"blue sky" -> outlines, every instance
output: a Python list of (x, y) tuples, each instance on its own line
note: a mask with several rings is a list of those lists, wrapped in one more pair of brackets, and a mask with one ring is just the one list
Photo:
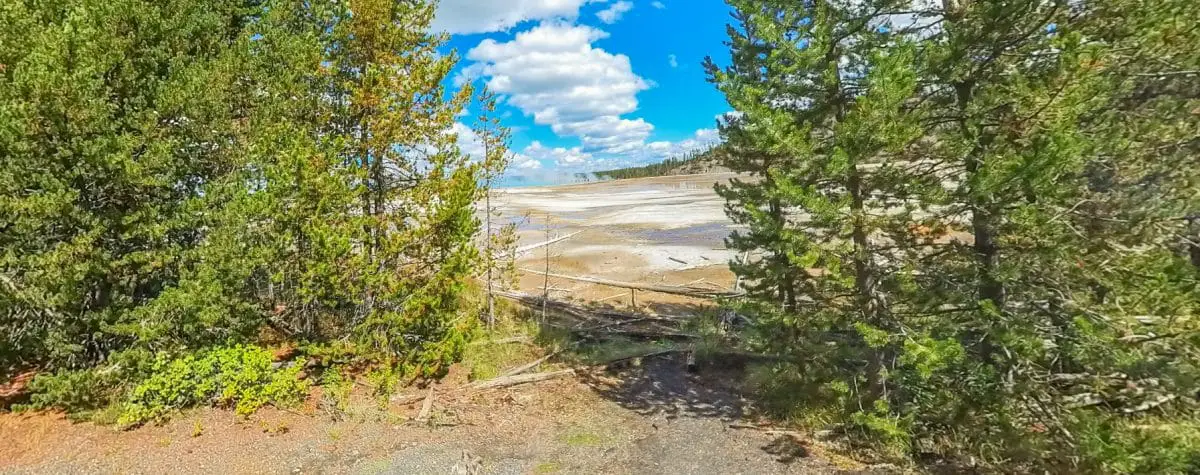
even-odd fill
[[(727, 63), (725, 24), (729, 22), (729, 9), (722, 0), (441, 0), (433, 28), (452, 33), (447, 49), (456, 49), (462, 60), (453, 76), (458, 85), (468, 81), (487, 86), (503, 99), (498, 112), (512, 131), (513, 163), (507, 175), (545, 183), (573, 173), (648, 163), (706, 147), (716, 142), (715, 117), (729, 110), (721, 94), (706, 82), (701, 62), (707, 54), (722, 64)], [(478, 151), (469, 129), (470, 117), (461, 117), (463, 125), (456, 125), (460, 146), (470, 154)]]

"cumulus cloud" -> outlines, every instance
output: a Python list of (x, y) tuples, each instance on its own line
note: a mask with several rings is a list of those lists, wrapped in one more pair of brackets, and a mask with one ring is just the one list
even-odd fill
[[(481, 139), (474, 130), (462, 123), (456, 121), (447, 132), (456, 136), (456, 145), (461, 152), (476, 161), (483, 160), (485, 153), (485, 148)], [(537, 158), (524, 154), (510, 151), (510, 168), (525, 170), (539, 169), (543, 164)]]
[(561, 167), (573, 167), (582, 165), (588, 162), (592, 159), (592, 155), (582, 151), (581, 147), (563, 148), (565, 147), (549, 147), (545, 146), (539, 141), (534, 141), (522, 150), (522, 154), (529, 159), (539, 161), (552, 161)]
[(432, 26), (433, 31), (446, 31), (452, 34), (484, 33), (508, 30), (522, 22), (531, 20), (570, 19), (577, 17), (580, 7), (597, 0), (440, 0)]
[(542, 168), (542, 163), (538, 160), (526, 155), (519, 153), (514, 153), (510, 162), (510, 169), (523, 170), (523, 171), (536, 170)]
[(486, 39), (467, 53), (467, 59), (474, 62), (463, 71), (463, 76), (485, 78), (489, 89), (506, 97), (506, 103), (533, 117), (536, 124), (549, 126), (558, 136), (578, 136), (586, 150), (619, 153), (628, 147), (642, 143), (653, 132), (653, 125), (641, 119), (625, 119), (620, 116), (637, 110), (638, 103), (636, 94), (650, 87), (650, 83), (634, 73), (627, 56), (616, 54), (594, 47), (592, 43), (609, 35), (605, 32), (588, 26), (559, 23), (544, 23), (532, 29), (518, 34), (509, 42)]
[(607, 24), (612, 24), (620, 20), (624, 13), (625, 13), (633, 9), (633, 2), (622, 0), (616, 2), (606, 9), (598, 12), (596, 15), (601, 21)]
[(455, 122), (448, 132), (456, 136), (456, 144), (460, 151), (475, 160), (481, 160), (484, 156), (484, 146), (482, 141), (476, 133), (469, 127), (459, 122)]
[(681, 156), (693, 152), (699, 152), (717, 145), (720, 141), (718, 129), (707, 128), (698, 130), (689, 138), (677, 142), (659, 141), (646, 143), (640, 153), (648, 159), (660, 159)]
[(651, 2), (651, 6), (657, 9), (665, 9), (666, 5), (660, 1), (655, 1)]
[(679, 64), (676, 55), (672, 54), (668, 54), (668, 61), (669, 65), (673, 68), (677, 68)]

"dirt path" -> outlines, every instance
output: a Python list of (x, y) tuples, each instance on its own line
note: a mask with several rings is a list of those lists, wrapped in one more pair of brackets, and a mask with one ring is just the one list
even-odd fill
[(447, 473), (463, 459), (463, 451), (480, 459), (484, 473), (736, 474), (833, 473), (855, 468), (851, 461), (837, 466), (829, 461), (837, 457), (798, 437), (728, 427), (749, 411), (748, 403), (721, 381), (729, 376), (715, 370), (696, 375), (682, 371), (682, 360), (661, 357), (619, 373), (603, 373), (486, 393), (469, 399), (435, 403), (431, 426), (409, 422), (421, 404), (378, 409), (367, 403), (337, 422), (323, 414), (266, 410), (240, 423), (228, 411), (209, 409), (190, 412), (165, 425), (124, 432), (89, 424), (74, 424), (56, 416), (0, 414), (0, 473), (375, 473), (422, 474)]

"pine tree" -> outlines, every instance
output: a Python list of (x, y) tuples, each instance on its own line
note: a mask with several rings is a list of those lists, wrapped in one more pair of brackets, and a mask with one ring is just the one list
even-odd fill
[(475, 272), (479, 256), (472, 240), (480, 225), (473, 212), (486, 166), (496, 165), (494, 161), (473, 162), (454, 145), (455, 136), (450, 131), (455, 117), (472, 97), (470, 87), (447, 93), (446, 81), (458, 58), (437, 51), (446, 38), (428, 33), (435, 6), (424, 2), (397, 2), (386, 0), (353, 1), (333, 26), (330, 60), (340, 79), (329, 98), (341, 107), (338, 133), (345, 142), (343, 157), (349, 167), (357, 168), (362, 215), (365, 219), (365, 265), (361, 270), (364, 288), (358, 332), (363, 342), (430, 375), (447, 367), (461, 350), (466, 321), (460, 313), (460, 297), (466, 282)]
[(456, 357), (472, 311), (460, 299), (466, 282), (481, 264), (473, 240), (480, 227), (473, 209), (487, 179), (502, 170), (507, 153), (494, 126), (486, 135), (491, 141), (488, 157), (475, 162), (455, 146), (454, 119), (471, 97), (470, 89), (448, 91), (445, 83), (457, 57), (437, 51), (446, 38), (427, 33), (434, 9), (429, 2), (307, 2), (281, 0), (155, 4), (128, 0), (112, 4), (19, 2), (0, 6), (0, 19), (22, 28), (5, 30), (1, 38), (0, 147), (6, 165), (0, 173), (0, 241), (1, 367), (33, 364), (86, 366), (127, 349), (173, 351), (254, 339), (265, 324), (290, 336), (318, 341), (357, 335), (373, 359), (434, 375)]
[(5, 2), (0, 8), (0, 21), (7, 25), (0, 34), (0, 158), (0, 304), (0, 373), (8, 365), (83, 366), (132, 341), (126, 332), (113, 329), (129, 323), (132, 313), (179, 277), (179, 251), (194, 247), (202, 238), (195, 209), (203, 185), (223, 175), (235, 157), (235, 119), (240, 113), (236, 96), (236, 54), (229, 50), (255, 12), (252, 2), (236, 1), (121, 2)]
[[(1026, 467), (1068, 466), (1088, 470), (1114, 463), (1131, 470), (1180, 470), (1188, 465), (1186, 435), (1147, 434), (1128, 418), (1168, 407), (1181, 434), (1189, 434), (1196, 377), (1193, 313), (1197, 294), (1192, 220), (1197, 194), (1195, 88), (1196, 53), (1186, 47), (1197, 33), (1185, 2), (906, 2), (783, 2), (732, 1), (742, 25), (730, 28), (733, 65), (722, 72), (710, 63), (710, 75), (738, 112), (721, 128), (733, 169), (757, 176), (722, 189), (732, 218), (749, 229), (730, 238), (730, 246), (761, 257), (733, 269), (751, 282), (746, 309), (757, 313), (759, 344), (800, 362), (775, 378), (804, 409), (834, 407), (844, 423), (900, 451), (957, 449)], [(1157, 450), (1172, 454), (1151, 462), (1144, 456)]]
[[(1012, 3), (950, 2), (944, 7), (945, 30), (930, 40), (930, 75), (946, 92), (929, 94), (928, 103), (953, 117), (951, 125), (933, 128), (931, 156), (959, 169), (960, 180), (946, 203), (946, 221), (962, 223), (972, 247), (956, 247), (925, 268), (933, 278), (930, 306), (950, 304), (968, 311), (954, 313), (950, 322), (971, 356), (965, 372), (977, 393), (946, 422), (990, 428), (973, 435), (981, 445), (1001, 437), (1021, 448), (1026, 419), (1043, 422), (1064, 446), (1075, 443), (1071, 429), (1063, 421), (1063, 400), (1092, 399), (1074, 384), (1046, 384), (1086, 375), (1099, 384), (1103, 374), (1126, 373), (1128, 386), (1164, 385), (1151, 393), (1190, 394), (1190, 364), (1165, 372), (1144, 370), (1157, 359), (1123, 351), (1118, 340), (1134, 330), (1133, 314), (1176, 315), (1194, 312), (1195, 280), (1177, 271), (1181, 262), (1172, 242), (1183, 230), (1154, 227), (1151, 223), (1166, 216), (1180, 216), (1184, 196), (1195, 193), (1194, 175), (1187, 172), (1158, 175), (1173, 165), (1128, 144), (1124, 128), (1139, 123), (1143, 132), (1174, 130), (1184, 117), (1168, 110), (1148, 108), (1133, 121), (1111, 115), (1115, 104), (1126, 101), (1129, 78), (1112, 66), (1124, 61), (1122, 51), (1145, 41), (1164, 31), (1182, 32), (1172, 23), (1182, 12), (1178, 6), (1156, 5), (1159, 24), (1115, 34), (1088, 23), (1112, 21), (1112, 14), (1133, 5), (1104, 2), (1074, 6), (1032, 1)], [(1145, 399), (1115, 395), (1100, 399), (1110, 407), (1140, 408)]]
[(747, 279), (745, 286), (751, 296), (774, 302), (794, 304), (794, 295), (798, 277), (787, 263), (787, 250), (781, 247), (784, 222), (782, 203), (770, 193), (776, 187), (769, 171), (786, 159), (757, 146), (755, 132), (751, 130), (745, 115), (748, 109), (760, 107), (765, 99), (764, 61), (760, 56), (768, 51), (751, 17), (764, 8), (756, 5), (728, 2), (736, 8), (735, 15), (743, 30), (728, 27), (733, 62), (723, 71), (708, 57), (704, 65), (710, 79), (727, 97), (737, 114), (726, 116), (719, 128), (725, 145), (718, 157), (722, 165), (734, 171), (748, 176), (749, 180), (735, 179), (717, 186), (716, 192), (727, 201), (726, 212), (734, 223), (746, 226), (745, 231), (738, 230), (727, 239), (726, 246), (748, 257), (751, 252), (760, 255), (753, 261), (746, 258), (730, 264), (735, 273)]
[[(839, 403), (867, 423), (888, 424), (889, 391), (886, 364), (896, 359), (898, 347), (891, 336), (902, 327), (892, 295), (903, 282), (895, 278), (902, 243), (885, 244), (883, 236), (895, 236), (912, 227), (917, 209), (908, 197), (922, 180), (909, 177), (907, 150), (921, 132), (912, 116), (905, 112), (917, 86), (913, 45), (888, 35), (882, 10), (896, 2), (854, 5), (815, 1), (810, 6), (748, 1), (734, 3), (744, 28), (733, 30), (734, 66), (722, 72), (709, 65), (715, 81), (739, 114), (723, 126), (729, 167), (763, 177), (757, 181), (739, 181), (718, 190), (729, 201), (732, 220), (750, 226), (747, 234), (736, 233), (729, 239), (730, 248), (762, 254), (761, 259), (733, 267), (746, 280), (765, 328), (764, 343), (772, 351), (789, 353), (804, 363), (802, 379), (820, 404)], [(823, 403), (819, 394), (833, 392)]]
[(494, 292), (499, 285), (502, 289), (515, 275), (515, 245), (517, 240), (515, 223), (506, 224), (496, 229), (493, 225), (493, 218), (499, 215), (492, 203), (491, 186), (506, 166), (510, 158), (508, 146), (510, 131), (502, 125), (498, 117), (495, 117), (496, 101), (495, 95), (485, 91), (478, 96), (477, 102), (481, 108), (473, 131), (483, 147), (483, 164), (484, 196), (483, 261), (486, 289), (486, 322), (489, 329), (496, 325)]

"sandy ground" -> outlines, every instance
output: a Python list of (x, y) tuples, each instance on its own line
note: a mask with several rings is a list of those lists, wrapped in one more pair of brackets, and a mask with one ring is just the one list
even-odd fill
[[(729, 181), (736, 174), (714, 174), (659, 177), (548, 187), (511, 188), (495, 190), (491, 203), (500, 216), (495, 223), (518, 223), (519, 247), (578, 232), (576, 236), (548, 247), (550, 272), (561, 274), (593, 276), (628, 282), (705, 285), (716, 288), (733, 288), (734, 276), (728, 269), (728, 262), (736, 256), (724, 247), (724, 240), (735, 227), (724, 214), (724, 201), (713, 191), (714, 184)], [(552, 278), (549, 285), (555, 298), (631, 303), (628, 291), (597, 285)], [(519, 268), (544, 270), (548, 251), (543, 247), (523, 254), (518, 259)], [(647, 305), (658, 303), (694, 303), (683, 298), (639, 292), (637, 303)], [(520, 289), (538, 294), (545, 283), (541, 275), (526, 272), (521, 274)]]

